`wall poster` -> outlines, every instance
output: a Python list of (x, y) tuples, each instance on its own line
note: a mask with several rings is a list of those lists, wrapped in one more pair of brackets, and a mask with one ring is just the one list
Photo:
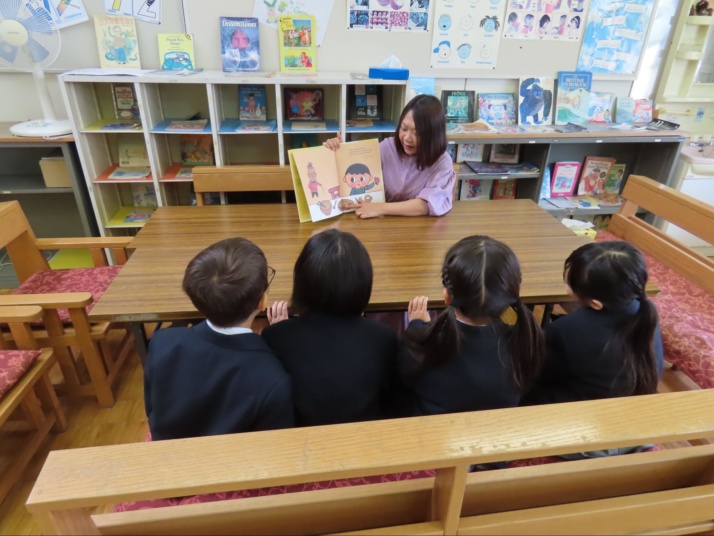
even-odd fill
[(511, 39), (546, 40), (576, 41), (580, 40), (585, 22), (588, 0), (508, 0), (508, 5), (506, 11), (506, 19), (503, 25), (503, 37)]
[(282, 15), (312, 15), (315, 17), (316, 33), (316, 42), (317, 46), (321, 46), (334, 5), (334, 0), (255, 0), (252, 17), (258, 18), (260, 23), (271, 27), (278, 30), (278, 18)]
[(347, 0), (347, 29), (360, 30), (393, 31), (411, 31), (424, 32), (429, 31), (431, 25), (430, 16), (430, 5), (434, 0)]

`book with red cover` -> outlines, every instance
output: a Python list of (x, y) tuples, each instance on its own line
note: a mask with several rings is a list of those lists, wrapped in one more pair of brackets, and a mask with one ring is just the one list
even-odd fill
[(585, 160), (579, 182), (578, 187), (577, 195), (595, 195), (604, 191), (607, 177), (611, 168), (616, 162), (615, 158), (603, 157), (592, 157), (588, 156)]
[(515, 199), (516, 195), (517, 187), (517, 180), (513, 179), (506, 179), (504, 180), (499, 180), (495, 181), (495, 185), (493, 189), (493, 199)]
[(581, 165), (579, 162), (555, 162), (553, 172), (551, 186), (551, 197), (555, 198), (560, 197), (564, 197), (572, 195), (575, 190)]

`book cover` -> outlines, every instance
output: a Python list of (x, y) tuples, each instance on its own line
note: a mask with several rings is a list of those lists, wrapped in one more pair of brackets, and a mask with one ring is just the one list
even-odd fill
[(555, 126), (553, 127), (554, 131), (564, 133), (574, 133), (579, 132), (588, 131), (588, 128), (582, 125), (570, 122), (564, 125)]
[(266, 85), (238, 85), (238, 91), (239, 120), (248, 121), (261, 121), (266, 120), (267, 115)]
[(506, 163), (501, 165), (506, 169), (508, 173), (512, 175), (533, 174), (539, 173), (540, 169), (536, 166), (531, 163), (527, 162), (523, 162), (521, 163), (510, 164)]
[(182, 34), (160, 33), (156, 35), (158, 39), (159, 59), (161, 66), (161, 70), (175, 71), (180, 70), (195, 70), (195, 58), (193, 42), (193, 36), (190, 34)]
[(141, 207), (156, 207), (158, 206), (156, 194), (152, 184), (132, 184), (131, 188), (134, 206)]
[(301, 131), (320, 130), (324, 130), (328, 127), (325, 121), (291, 121), (290, 126), (291, 130)]
[(257, 18), (247, 17), (220, 17), (220, 29), (222, 65), (223, 72), (259, 71), (260, 67), (259, 22)]
[(646, 130), (664, 131), (662, 130), (677, 130), (680, 126), (679, 124), (664, 120), (658, 119), (649, 122), (646, 126)]
[(182, 164), (173, 164), (163, 173), (162, 180), (177, 180), (184, 179), (182, 180), (192, 179), (193, 177), (192, 167), (183, 166)]
[(367, 85), (359, 84), (357, 85), (349, 85), (347, 89), (348, 106), (347, 107), (347, 115), (348, 119), (353, 120), (367, 119), (374, 120), (382, 120), (383, 110), (382, 85)]
[(276, 130), (277, 124), (276, 120), (263, 121), (253, 120), (248, 120), (244, 121), (239, 121), (234, 131), (237, 132), (272, 132)]
[(409, 77), (410, 95), (413, 97), (422, 94), (436, 96), (436, 82), (434, 77)]
[(611, 194), (620, 194), (625, 171), (625, 164), (613, 164), (608, 173), (604, 186), (604, 191)]
[(600, 209), (600, 204), (597, 198), (591, 195), (579, 195), (577, 196), (568, 196), (566, 199), (570, 201), (576, 205), (576, 208), (583, 209)]
[(507, 174), (508, 172), (507, 168), (503, 166), (498, 164), (482, 162), (472, 161), (465, 161), (464, 163), (476, 173), (479, 174)]
[(547, 200), (553, 207), (563, 209), (574, 209), (578, 207), (578, 205), (570, 200), (566, 197), (552, 197)]
[(305, 14), (295, 15), (284, 15), (279, 16), (278, 30), (280, 71), (288, 73), (316, 73), (316, 45), (314, 37), (315, 31), (315, 16)]
[(445, 114), (447, 123), (470, 123), (474, 121), (474, 106), (475, 92), (470, 90), (465, 91), (443, 90), (441, 96), (441, 101)]
[(133, 223), (144, 222), (148, 220), (152, 216), (153, 212), (149, 207), (145, 210), (134, 210), (130, 212), (124, 217), (123, 221), (126, 223)]
[(491, 146), (490, 159), (489, 157), (490, 162), (501, 163), (518, 163), (520, 152), (520, 144), (495, 144)]
[(447, 134), (472, 133), (496, 133), (500, 131), (484, 120), (480, 119), (470, 123), (455, 123), (451, 122), (446, 124)]
[(319, 121), (324, 120), (323, 103), (323, 88), (295, 87), (293, 88), (284, 88), (283, 93), (283, 98), (285, 109), (285, 120), (312, 120)]
[(468, 160), (475, 161), (481, 161), (483, 156), (483, 145), (479, 143), (462, 143), (457, 145), (456, 158), (455, 163), (461, 163)]
[(150, 164), (146, 144), (142, 141), (127, 139), (123, 137), (118, 140), (118, 146), (119, 158), (118, 163), (121, 168), (141, 167), (149, 168)]
[(148, 177), (151, 172), (149, 167), (141, 168), (125, 168), (117, 167), (108, 175), (107, 179), (114, 179), (133, 180), (144, 179)]
[(134, 86), (133, 84), (118, 84), (112, 84), (112, 96), (115, 115), (116, 119), (140, 119), (140, 112)]
[(478, 119), (482, 119), (493, 125), (508, 125), (516, 123), (516, 103), (515, 94), (511, 93), (478, 93)]
[(588, 110), (592, 78), (592, 73), (583, 71), (563, 71), (558, 73), (557, 96), (555, 110), (555, 125), (564, 125), (568, 123), (583, 124), (587, 123), (588, 117)]
[(214, 165), (214, 152), (212, 140), (210, 135), (191, 134), (181, 135), (180, 142), (182, 164), (187, 165)]
[(371, 139), (359, 141), (342, 143), (336, 152), (321, 146), (302, 149), (293, 149), (288, 152), (300, 221), (319, 221), (354, 210), (356, 204), (376, 202), (380, 203), (385, 201), (384, 187), (378, 139)]
[(494, 179), (471, 179), (461, 181), (461, 186), (459, 200), (468, 201), (474, 201), (489, 200), (491, 195), (491, 191), (493, 187)]
[(539, 125), (543, 124), (548, 125), (552, 124), (554, 80), (552, 76), (546, 76), (534, 77), (522, 77), (519, 81), (519, 94), (518, 125)]
[(514, 179), (508, 179), (504, 180), (496, 180), (495, 185), (493, 191), (493, 199), (515, 199), (517, 190), (517, 185), (518, 181)]
[(110, 122), (102, 124), (99, 128), (101, 130), (141, 130), (142, 126), (141, 121), (124, 121), (120, 122)]
[(94, 21), (100, 59), (100, 67), (105, 68), (124, 68), (141, 69), (138, 41), (134, 18), (117, 16), (95, 16)]
[(634, 104), (633, 117), (633, 123), (647, 123), (652, 121), (653, 108), (652, 101), (648, 99), (637, 99)]
[(596, 92), (591, 92), (590, 97), (588, 111), (588, 123), (599, 124), (605, 124), (612, 123), (612, 103), (614, 95), (612, 93)]
[(449, 155), (453, 163), (457, 163), (457, 144), (451, 142), (447, 144), (447, 148), (446, 151)]
[(506, 134), (514, 134), (526, 132), (526, 129), (520, 126), (516, 125), (506, 125), (498, 127), (498, 132)]
[(551, 182), (551, 198), (563, 197), (571, 195), (574, 193), (581, 165), (579, 162), (555, 162)]
[(615, 108), (615, 122), (623, 124), (631, 124), (634, 120), (634, 115), (635, 99), (628, 97), (617, 97)]
[(175, 120), (170, 122), (166, 125), (165, 130), (169, 131), (176, 130), (188, 130), (203, 131), (208, 124), (208, 119), (195, 119), (193, 120)]
[(605, 191), (601, 193), (596, 196), (601, 206), (619, 206), (624, 202), (624, 198), (618, 194), (613, 193)]
[(610, 169), (615, 163), (615, 158), (599, 157), (592, 157), (588, 156), (585, 160), (580, 178), (577, 192), (578, 196), (585, 195), (594, 195), (604, 191), (604, 185)]

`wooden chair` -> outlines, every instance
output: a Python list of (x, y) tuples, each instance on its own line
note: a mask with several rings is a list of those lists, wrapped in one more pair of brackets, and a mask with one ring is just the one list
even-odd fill
[(204, 205), (203, 194), (215, 192), (246, 192), (269, 191), (283, 191), (282, 202), (285, 202), (285, 191), (294, 191), (292, 178), (289, 166), (271, 165), (237, 165), (220, 167), (206, 166), (202, 167), (198, 166), (193, 168), (193, 182), (198, 207)]
[[(34, 234), (18, 202), (0, 203), (0, 248), (6, 248), (21, 285), (12, 294), (0, 296), (0, 305), (40, 305), (44, 310), (43, 322), (33, 331), (40, 345), (53, 347), (64, 378), (64, 384), (59, 388), (71, 395), (95, 396), (102, 407), (112, 406), (114, 402), (111, 386), (132, 347), (133, 339), (123, 325), (115, 325), (107, 322), (90, 324), (87, 314), (114, 278), (127, 258), (127, 249), (132, 237), (122, 237), (54, 239), (37, 239)], [(41, 250), (76, 249), (90, 249), (96, 267), (59, 270), (51, 270)], [(117, 350), (112, 352), (107, 339), (109, 331), (118, 328), (125, 329)], [(105, 248), (112, 251), (116, 265), (109, 266)]]
[[(14, 446), (15, 456), (4, 471), (0, 475), (0, 503), (4, 500), (11, 488), (19, 479), (28, 463), (35, 454), (51, 430), (59, 432), (66, 430), (67, 422), (49, 377), (50, 370), (56, 364), (56, 359), (51, 349), (38, 349), (28, 323), (41, 319), (43, 312), (41, 306), (28, 306), (8, 307), (0, 306), (0, 322), (7, 323), (12, 331), (18, 349), (11, 349), (9, 343), (0, 336), (0, 424), (3, 434), (3, 443), (7, 444), (7, 433), (19, 431), (29, 431), (29, 435), (21, 444)], [(24, 420), (9, 420), (19, 409), (24, 415)]]

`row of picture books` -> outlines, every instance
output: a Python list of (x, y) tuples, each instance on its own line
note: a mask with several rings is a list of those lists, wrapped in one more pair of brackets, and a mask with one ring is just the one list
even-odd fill
[[(222, 68), (225, 73), (261, 71), (261, 62), (258, 17), (220, 17), (218, 21), (220, 38)], [(314, 73), (316, 69), (316, 43), (314, 38), (315, 20), (311, 14), (283, 14), (278, 17), (278, 38), (280, 72)], [(123, 68), (142, 69), (138, 43), (138, 36), (134, 18), (110, 15), (94, 17), (95, 28), (101, 68)], [(196, 65), (192, 34), (158, 33), (159, 62), (162, 68), (156, 74), (189, 75), (202, 71)]]

